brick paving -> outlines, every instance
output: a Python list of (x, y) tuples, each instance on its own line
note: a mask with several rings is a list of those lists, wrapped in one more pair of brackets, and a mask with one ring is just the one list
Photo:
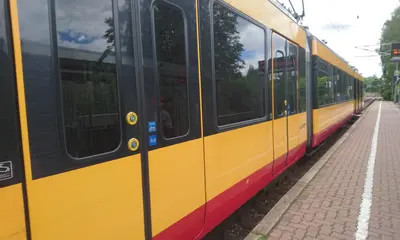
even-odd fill
[(400, 239), (400, 112), (394, 104), (385, 102), (382, 106), (380, 130), (378, 140), (374, 179), (373, 196), (371, 210), (371, 215), (369, 227), (369, 234), (368, 239)]
[[(359, 120), (358, 125), (294, 202), (270, 232), (268, 236), (268, 240), (277, 239), (354, 239), (363, 191), (372, 138), (376, 121), (380, 102), (376, 102), (365, 112), (365, 116)], [(400, 113), (391, 102), (382, 102), (380, 126), (374, 175), (373, 197), (369, 224), (368, 239), (400, 239)]]

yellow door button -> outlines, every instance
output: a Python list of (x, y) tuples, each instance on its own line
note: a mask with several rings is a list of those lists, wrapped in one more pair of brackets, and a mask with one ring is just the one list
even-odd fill
[(139, 143), (138, 139), (134, 138), (131, 138), (128, 142), (128, 149), (131, 151), (136, 151), (139, 147)]
[(138, 118), (137, 114), (133, 112), (129, 112), (126, 117), (126, 120), (129, 125), (135, 125), (137, 123), (138, 119)]
[(287, 106), (287, 100), (284, 100), (284, 105)]
[(284, 111), (285, 117), (287, 114), (287, 110)]

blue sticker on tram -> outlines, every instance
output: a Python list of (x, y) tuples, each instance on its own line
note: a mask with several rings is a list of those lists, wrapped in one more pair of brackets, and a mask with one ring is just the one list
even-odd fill
[(154, 121), (149, 121), (148, 124), (148, 130), (151, 134), (151, 132), (156, 132), (156, 122)]
[(157, 136), (155, 135), (150, 135), (149, 138), (149, 146), (152, 147), (157, 145)]

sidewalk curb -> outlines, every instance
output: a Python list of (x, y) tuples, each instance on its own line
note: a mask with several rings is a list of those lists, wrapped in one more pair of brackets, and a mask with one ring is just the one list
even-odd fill
[(321, 158), (287, 193), (282, 197), (268, 213), (259, 223), (248, 235), (244, 240), (266, 240), (266, 237), (272, 229), (279, 221), (283, 215), (295, 200), (326, 163), (343, 143), (348, 137), (356, 128), (364, 117), (369, 111), (374, 104), (373, 102), (364, 110), (362, 115), (350, 128)]

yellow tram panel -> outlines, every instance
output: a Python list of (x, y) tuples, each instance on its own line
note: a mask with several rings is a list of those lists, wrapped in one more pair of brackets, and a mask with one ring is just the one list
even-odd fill
[(22, 191), (22, 184), (16, 184), (2, 188), (1, 187), (0, 196), (0, 211), (1, 215), (0, 220), (0, 239), (15, 240), (22, 240), (26, 239), (25, 217), (24, 214), (24, 207)]
[(143, 212), (141, 172), (141, 165), (140, 154), (108, 162), (35, 180), (29, 182), (30, 188), (28, 188), (32, 235), (32, 239), (48, 240), (92, 239), (144, 239), (143, 231), (144, 227)]
[(288, 117), (288, 144), (289, 151), (297, 147), (306, 141), (306, 112), (298, 114), (292, 115)]
[[(150, 151), (149, 154), (150, 189), (151, 203), (152, 227), (153, 237), (168, 227), (205, 204), (205, 191), (203, 151), (203, 138), (198, 139)], [(199, 222), (194, 223), (201, 229), (201, 225), (205, 222), (203, 217)], [(204, 217), (204, 213), (199, 214)]]
[(205, 137), (205, 155), (207, 200), (212, 199), (236, 183), (255, 172), (261, 168), (273, 162), (272, 126), (272, 121), (261, 123)]
[(305, 143), (307, 140), (307, 113), (305, 112), (301, 112), (303, 113), (297, 114), (297, 119), (299, 126), (299, 144)]
[(341, 103), (332, 105), (327, 107), (316, 109), (313, 110), (313, 134), (318, 134), (322, 132), (329, 127), (333, 125), (338, 123), (348, 117), (353, 113), (354, 106), (354, 102), (352, 101), (349, 101)]
[(282, 117), (284, 118), (274, 119), (273, 121), (274, 141), (274, 156), (275, 160), (279, 158), (288, 152), (288, 143), (287, 145), (288, 140), (287, 127), (288, 125), (286, 117)]

